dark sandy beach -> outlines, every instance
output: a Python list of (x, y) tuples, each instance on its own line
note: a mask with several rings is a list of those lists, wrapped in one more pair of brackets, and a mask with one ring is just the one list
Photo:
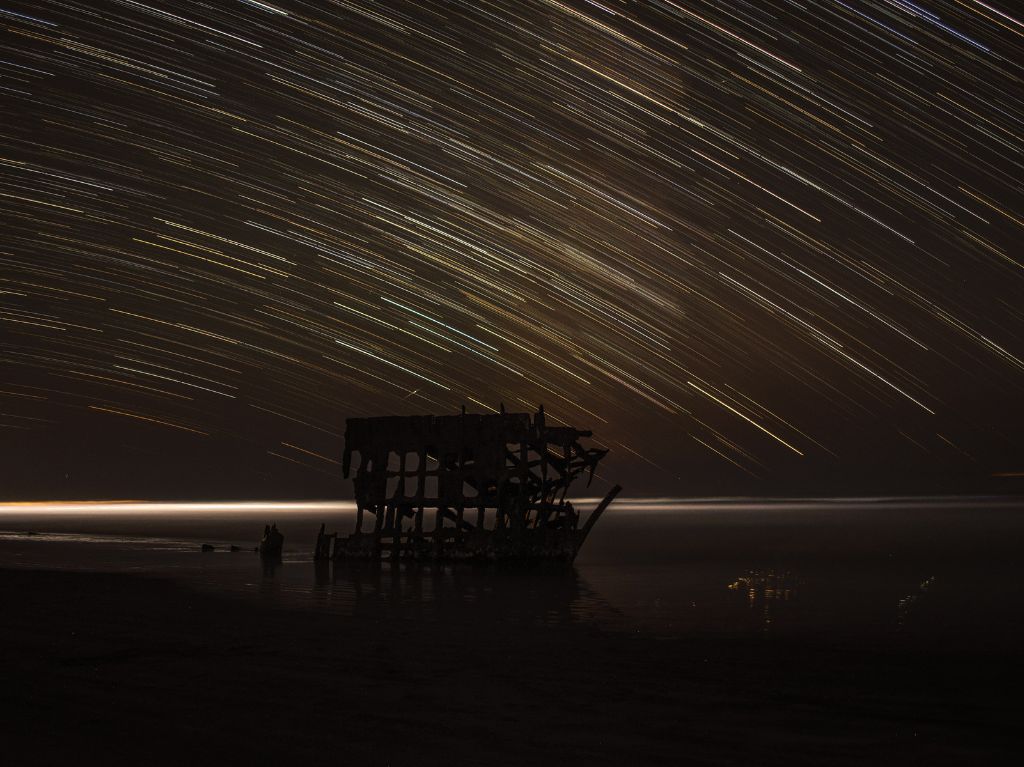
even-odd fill
[(125, 574), (0, 570), (0, 644), (4, 660), (0, 683), (5, 764), (220, 764), (319, 763), (379, 765), (484, 764), (921, 765), (1012, 764), (1019, 753), (1020, 675), (1013, 647), (979, 654), (967, 647), (830, 638), (691, 634), (669, 638), (606, 630), (582, 621), (539, 625), (475, 610), (422, 621), (384, 604), (370, 603), (351, 615), (274, 607), (197, 592), (169, 581)]

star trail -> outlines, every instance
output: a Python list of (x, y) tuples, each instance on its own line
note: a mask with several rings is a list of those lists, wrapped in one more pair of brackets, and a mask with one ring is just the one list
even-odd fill
[(336, 486), (345, 416), (534, 409), (543, 402), (550, 418), (593, 430), (630, 494), (868, 488), (969, 476), (1013, 483), (1024, 465), (1024, 274), (1022, 193), (1024, 17), (1008, 2), (622, 0), (179, 2), (91, 1), (0, 4), (0, 135), (0, 435), (15, 491), (33, 497), (143, 491), (181, 497), (205, 493), (251, 498), (256, 479), (290, 497), (322, 497)]

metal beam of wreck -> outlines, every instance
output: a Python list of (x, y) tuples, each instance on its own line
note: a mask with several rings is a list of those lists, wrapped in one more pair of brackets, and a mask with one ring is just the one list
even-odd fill
[(607, 508), (622, 489), (621, 485), (615, 485), (594, 510), (590, 515), (580, 533), (577, 549), (581, 548), (587, 537), (590, 531)]

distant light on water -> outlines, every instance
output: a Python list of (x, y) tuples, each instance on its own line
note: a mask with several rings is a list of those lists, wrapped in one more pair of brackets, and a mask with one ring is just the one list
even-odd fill
[(271, 512), (277, 514), (321, 512), (355, 512), (355, 503), (350, 501), (303, 501), (297, 502), (253, 501), (162, 502), (133, 500), (119, 501), (45, 501), (0, 503), (0, 516), (23, 516), (27, 514), (52, 514), (125, 515), (155, 514), (160, 515), (180, 513), (250, 514), (256, 512)]
[[(0, 518), (39, 515), (62, 515), (113, 516), (214, 514), (221, 515), (271, 514), (354, 513), (356, 509), (354, 501), (204, 501), (81, 500), (73, 501), (0, 502)], [(993, 505), (1021, 505), (1021, 499), (1013, 497), (945, 497), (907, 496), (896, 498), (671, 498), (619, 498), (610, 506), (609, 513), (740, 511), (753, 511), (869, 508), (883, 505), (888, 506), (933, 508), (950, 506)], [(577, 509), (585, 514), (601, 501), (597, 496), (570, 499)]]

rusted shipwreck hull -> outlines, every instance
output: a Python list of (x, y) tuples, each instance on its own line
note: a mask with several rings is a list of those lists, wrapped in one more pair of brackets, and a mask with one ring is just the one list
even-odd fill
[(355, 532), (345, 538), (321, 533), (316, 550), (317, 559), (352, 560), (388, 558), (422, 561), (573, 561), (599, 517), (622, 488), (615, 486), (582, 523), (578, 512), (565, 497), (571, 483), (587, 471), (592, 479), (594, 468), (607, 451), (583, 446), (578, 441), (592, 433), (562, 426), (547, 426), (542, 406), (537, 414), (515, 413), (363, 418), (347, 419), (343, 468), (346, 479), (353, 470), (357, 512)]

